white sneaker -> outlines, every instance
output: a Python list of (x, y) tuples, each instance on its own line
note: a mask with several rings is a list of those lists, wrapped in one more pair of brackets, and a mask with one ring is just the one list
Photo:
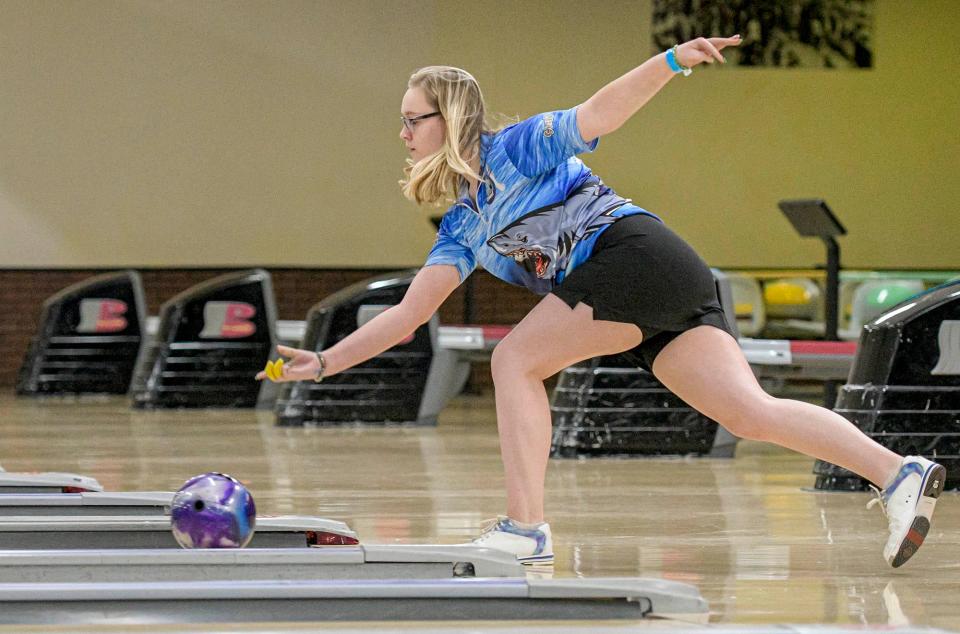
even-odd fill
[(941, 465), (917, 456), (906, 456), (892, 483), (882, 493), (874, 488), (879, 496), (867, 504), (868, 508), (879, 503), (889, 521), (890, 535), (883, 551), (884, 558), (894, 567), (899, 567), (914, 555), (922, 544), (929, 530), (931, 517), (946, 480), (946, 469)]
[(510, 518), (501, 516), (484, 522), (481, 535), (471, 543), (475, 545), (486, 547), (510, 553), (516, 556), (519, 562), (526, 565), (547, 565), (552, 564), (554, 560), (551, 531), (548, 523), (542, 523), (533, 529), (525, 529), (518, 526)]

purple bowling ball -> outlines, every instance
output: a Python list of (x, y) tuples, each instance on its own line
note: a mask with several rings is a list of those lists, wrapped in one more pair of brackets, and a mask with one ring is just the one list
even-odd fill
[(220, 473), (206, 473), (194, 477), (187, 481), (174, 496), (171, 506), (171, 527), (174, 538), (184, 548), (243, 548), (249, 543), (254, 534), (256, 515), (254, 500), (246, 487), (233, 477)]

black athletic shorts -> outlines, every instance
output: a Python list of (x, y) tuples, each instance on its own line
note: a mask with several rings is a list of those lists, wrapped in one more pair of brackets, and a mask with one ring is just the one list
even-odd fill
[(711, 325), (734, 335), (720, 305), (713, 276), (709, 267), (690, 246), (661, 222), (645, 213), (621, 218), (603, 232), (595, 244), (592, 255), (551, 291), (573, 309), (579, 301), (593, 308), (593, 319), (632, 323), (639, 327), (643, 335), (643, 343), (623, 354), (628, 360), (650, 371), (655, 358), (664, 347), (683, 332), (700, 325)]

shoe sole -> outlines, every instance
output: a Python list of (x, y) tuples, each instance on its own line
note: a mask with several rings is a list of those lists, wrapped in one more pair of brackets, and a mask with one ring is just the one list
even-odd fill
[(935, 465), (924, 474), (924, 480), (921, 487), (921, 494), (916, 507), (916, 516), (891, 563), (892, 567), (900, 567), (914, 555), (923, 543), (930, 527), (930, 522), (937, 500), (943, 490), (946, 478), (946, 469), (940, 465)]
[(518, 561), (525, 566), (532, 566), (553, 565), (554, 561), (554, 556), (552, 555), (541, 555), (526, 557), (518, 557)]

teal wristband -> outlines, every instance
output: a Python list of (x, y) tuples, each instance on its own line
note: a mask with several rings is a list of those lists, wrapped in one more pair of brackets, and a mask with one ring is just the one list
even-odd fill
[(689, 76), (692, 72), (692, 68), (686, 67), (679, 63), (676, 54), (678, 45), (675, 45), (666, 51), (666, 61), (671, 70), (675, 73), (683, 73), (684, 76)]

